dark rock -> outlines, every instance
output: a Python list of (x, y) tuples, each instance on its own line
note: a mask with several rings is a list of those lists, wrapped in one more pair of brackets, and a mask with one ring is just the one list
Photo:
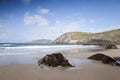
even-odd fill
[(117, 45), (111, 44), (107, 44), (102, 46), (106, 49), (119, 49), (115, 46)]
[(105, 64), (108, 64), (115, 65), (119, 66), (120, 65), (119, 62), (118, 64), (116, 60), (106, 55), (100, 53), (93, 55), (87, 58), (90, 59), (100, 61)]
[(65, 67), (73, 67), (64, 56), (60, 53), (55, 53), (47, 55), (38, 61), (39, 66), (44, 65), (54, 67), (60, 66)]

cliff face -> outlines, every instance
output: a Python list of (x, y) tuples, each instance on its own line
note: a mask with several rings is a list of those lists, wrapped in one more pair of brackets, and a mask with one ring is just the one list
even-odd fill
[(92, 33), (88, 33), (80, 32), (68, 32), (70, 33), (66, 33), (62, 35), (54, 41), (54, 43), (61, 44), (75, 44), (81, 39), (89, 37), (89, 36), (94, 35)]
[(99, 39), (111, 41), (111, 42), (116, 44), (120, 44), (120, 29), (116, 29), (118, 30), (113, 30), (104, 32), (98, 33), (91, 37), (93, 39)]
[(67, 44), (110, 44), (111, 43), (116, 44), (120, 44), (120, 29), (115, 29), (117, 30), (113, 30), (99, 33), (88, 33), (76, 32), (72, 32), (66, 33), (62, 35), (54, 41), (54, 43)]
[[(101, 33), (97, 33), (93, 35), (87, 39), (84, 42), (86, 41), (86, 44), (89, 44), (91, 42), (91, 44), (94, 44), (94, 41), (93, 40), (96, 40), (97, 41), (97, 44), (109, 44), (112, 43), (112, 44), (120, 44), (120, 29), (117, 29), (117, 30), (111, 30), (111, 31), (101, 32)], [(81, 41), (79, 40), (79, 42)], [(98, 41), (97, 40), (98, 40)]]

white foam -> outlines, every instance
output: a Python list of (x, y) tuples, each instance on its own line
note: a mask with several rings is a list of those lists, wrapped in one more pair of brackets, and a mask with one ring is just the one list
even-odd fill
[(68, 58), (68, 59), (72, 65), (77, 66), (79, 66), (84, 63), (90, 63), (92, 61), (89, 60), (77, 58)]
[(11, 47), (2, 47), (0, 48), (9, 49), (32, 49), (30, 48), (35, 49), (40, 48), (38, 49), (42, 48), (40, 49), (53, 48), (83, 48), (81, 49), (86, 48), (93, 48), (97, 47), (93, 45), (89, 46), (75, 45), (55, 45), (51, 46), (25, 46)]
[(29, 53), (4, 53), (6, 54), (3, 53), (1, 54), (0, 55), (0, 56), (11, 55), (18, 55), (27, 54), (31, 54)]
[(3, 46), (11, 46), (13, 44), (3, 44)]
[(65, 45), (63, 46), (24, 46), (12, 47), (3, 47), (6, 49), (23, 49), (23, 48), (25, 49), (29, 49), (34, 48), (32, 49), (37, 48), (59, 48), (72, 47), (78, 47), (76, 46), (69, 46)]
[(78, 49), (76, 48), (83, 49), (94, 48), (97, 46), (89, 46), (75, 45), (53, 45), (43, 46), (45, 45), (41, 46), (42, 45), (38, 46), (25, 46), (11, 47), (0, 47), (0, 56), (7, 55), (14, 55), (27, 54), (40, 53), (44, 53), (42, 54), (50, 52), (51, 53), (57, 51), (65, 50), (74, 49)]

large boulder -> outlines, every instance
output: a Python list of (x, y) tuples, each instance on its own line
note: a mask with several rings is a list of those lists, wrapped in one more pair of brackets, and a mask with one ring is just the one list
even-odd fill
[(95, 61), (100, 61), (105, 64), (108, 64), (115, 65), (119, 66), (120, 65), (119, 62), (118, 64), (116, 60), (106, 55), (99, 53), (93, 55), (89, 57), (88, 58), (88, 59), (97, 60)]
[(65, 57), (60, 53), (55, 53), (47, 55), (38, 61), (39, 66), (43, 66), (44, 65), (52, 67), (62, 66), (63, 67), (73, 67)]

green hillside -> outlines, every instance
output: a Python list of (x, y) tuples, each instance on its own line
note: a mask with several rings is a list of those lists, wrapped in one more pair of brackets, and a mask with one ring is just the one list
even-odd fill
[(50, 44), (54, 41), (51, 40), (45, 39), (40, 39), (38, 40), (33, 40), (32, 43), (37, 43), (46, 44)]
[[(97, 44), (97, 40), (99, 44), (100, 43), (104, 43), (104, 41), (106, 42), (110, 42), (116, 44), (120, 44), (120, 29), (115, 29), (117, 30), (112, 30), (98, 33), (94, 33), (80, 32), (69, 32), (62, 35), (55, 40), (54, 43), (67, 44)], [(102, 41), (103, 41), (103, 42), (99, 42)]]

